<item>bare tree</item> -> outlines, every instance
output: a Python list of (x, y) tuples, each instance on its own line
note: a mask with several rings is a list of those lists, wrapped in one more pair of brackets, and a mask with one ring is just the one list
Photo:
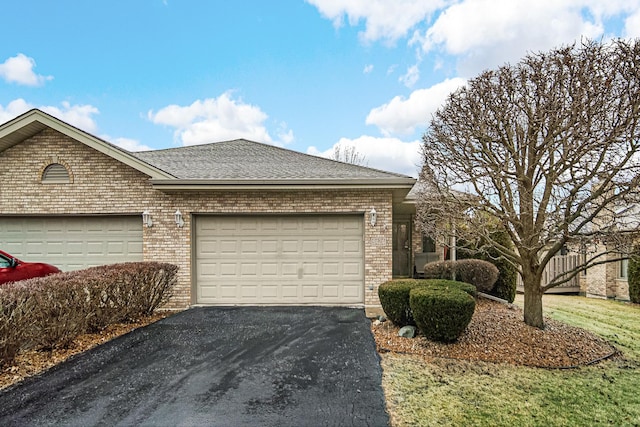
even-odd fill
[(355, 145), (345, 145), (339, 142), (334, 148), (332, 159), (343, 162), (363, 166), (367, 166), (366, 156), (362, 154), (357, 151)]
[[(640, 40), (629, 41), (617, 40), (606, 44), (588, 41), (543, 53), (529, 54), (515, 65), (504, 65), (496, 70), (486, 71), (452, 94), (435, 114), (423, 139), (424, 164), (421, 178), (425, 187), (419, 203), (419, 218), (425, 231), (434, 230), (443, 223), (457, 225), (456, 232), (468, 239), (479, 237), (493, 245), (517, 268), (524, 285), (524, 321), (530, 326), (543, 327), (542, 294), (547, 290), (571, 279), (582, 269), (607, 261), (601, 252), (588, 253), (579, 267), (541, 286), (544, 267), (566, 245), (580, 246), (586, 241), (606, 243), (609, 250), (618, 250), (622, 242), (621, 223), (626, 231), (635, 230), (631, 207), (638, 190), (640, 166), (638, 151), (640, 131)], [(490, 233), (496, 220), (505, 227), (514, 244), (514, 249), (494, 243)]]

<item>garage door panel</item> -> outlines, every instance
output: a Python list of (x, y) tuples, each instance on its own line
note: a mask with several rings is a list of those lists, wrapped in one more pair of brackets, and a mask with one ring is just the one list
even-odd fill
[(283, 254), (298, 254), (299, 250), (298, 248), (299, 244), (300, 243), (296, 240), (286, 240), (282, 241), (282, 250)]
[(346, 253), (360, 253), (362, 252), (362, 248), (363, 242), (359, 240), (344, 240), (343, 243), (343, 252)]
[(130, 261), (139, 261), (143, 260), (142, 249), (142, 225), (139, 216), (107, 216), (83, 217), (75, 216), (71, 217), (5, 217), (0, 220), (0, 246), (10, 253), (27, 261), (41, 261), (53, 264), (65, 271), (81, 269), (92, 266)]
[(284, 277), (297, 277), (298, 273), (298, 264), (296, 263), (281, 263), (282, 267), (281, 274)]
[(302, 243), (302, 252), (303, 252), (305, 256), (309, 256), (318, 255), (319, 253), (319, 244), (318, 240), (313, 239), (315, 240), (304, 240)]
[(363, 302), (364, 285), (363, 216), (318, 215), (314, 216), (277, 216), (253, 217), (197, 216), (195, 222), (195, 249), (197, 302), (205, 304), (355, 304)]
[(206, 240), (202, 240), (200, 243), (200, 252), (201, 256), (213, 255), (218, 253), (218, 242), (216, 241)]
[(261, 263), (261, 276), (264, 278), (270, 278), (268, 277), (274, 278), (278, 276), (278, 264), (274, 263)]

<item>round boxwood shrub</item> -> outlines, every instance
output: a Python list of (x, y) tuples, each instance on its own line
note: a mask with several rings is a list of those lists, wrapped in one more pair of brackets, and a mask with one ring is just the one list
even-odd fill
[(425, 264), (424, 269), (424, 279), (443, 279), (454, 280), (455, 276), (455, 265), (456, 261), (446, 260), (444, 261), (436, 261)]
[(472, 284), (480, 291), (486, 293), (492, 290), (495, 283), (498, 278), (499, 272), (496, 266), (487, 261), (476, 259), (464, 259), (453, 261), (439, 261), (426, 264), (424, 268), (425, 274), (425, 278), (438, 279), (449, 279)]
[(410, 290), (410, 307), (417, 326), (423, 335), (430, 340), (444, 342), (452, 342), (458, 339), (470, 322), (475, 308), (475, 299), (468, 293), (459, 289), (436, 286), (421, 286)]
[(630, 258), (628, 262), (628, 281), (629, 295), (630, 301), (637, 304), (640, 303), (640, 247), (635, 247), (633, 253)]
[(409, 294), (411, 289), (425, 282), (424, 280), (408, 279), (399, 279), (386, 282), (380, 285), (378, 289), (378, 295), (383, 309), (388, 319), (392, 321), (397, 326), (402, 327), (408, 325), (415, 325), (409, 304)]
[(461, 291), (466, 293), (475, 298), (477, 291), (476, 287), (472, 284), (459, 281), (450, 280), (444, 279), (430, 279), (423, 281), (423, 285), (427, 286), (432, 289), (442, 289), (450, 291)]
[(441, 279), (396, 279), (384, 283), (379, 286), (378, 293), (382, 307), (386, 315), (396, 326), (400, 327), (408, 325), (416, 326), (410, 303), (410, 293), (412, 289), (419, 287), (426, 287), (448, 291), (454, 291), (466, 293), (473, 297), (476, 295), (476, 287), (470, 284), (456, 281)]

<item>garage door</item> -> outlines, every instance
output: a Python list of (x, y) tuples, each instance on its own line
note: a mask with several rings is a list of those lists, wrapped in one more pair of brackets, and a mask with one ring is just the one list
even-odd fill
[(43, 261), (57, 266), (64, 271), (75, 270), (99, 265), (130, 261), (139, 261), (143, 260), (142, 249), (142, 222), (140, 216), (129, 216), (77, 217), (0, 217), (0, 248), (25, 261)]
[(335, 304), (357, 304), (363, 302), (364, 282), (363, 216), (268, 216), (262, 217), (244, 216), (234, 217), (212, 216), (196, 216), (196, 260), (197, 302), (203, 304)]

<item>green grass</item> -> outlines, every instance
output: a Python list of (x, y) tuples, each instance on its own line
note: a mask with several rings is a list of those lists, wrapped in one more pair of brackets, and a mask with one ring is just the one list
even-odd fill
[[(543, 299), (545, 315), (568, 324), (580, 327), (595, 333), (610, 341), (620, 349), (627, 357), (640, 361), (640, 306), (614, 301), (573, 296), (545, 295)], [(522, 299), (520, 295), (516, 303), (522, 306)]]
[(624, 354), (626, 360), (615, 360), (573, 370), (551, 370), (440, 359), (428, 362), (416, 356), (387, 354), (382, 356), (383, 384), (394, 426), (640, 426), (640, 307), (610, 301), (589, 299), (579, 297), (545, 296), (545, 315), (592, 331), (612, 341)]

